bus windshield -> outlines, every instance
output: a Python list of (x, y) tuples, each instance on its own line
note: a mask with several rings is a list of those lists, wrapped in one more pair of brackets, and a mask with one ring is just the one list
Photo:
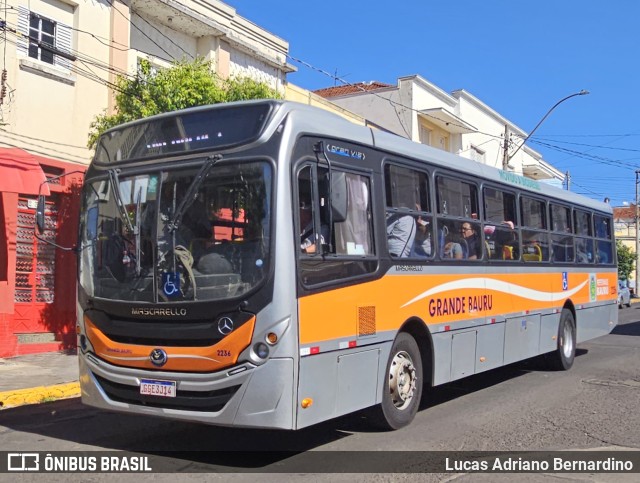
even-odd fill
[[(271, 208), (272, 168), (267, 162), (252, 162), (212, 165), (206, 171), (196, 168), (156, 171), (130, 176), (125, 174), (115, 175), (87, 182), (84, 189), (81, 226), (80, 284), (89, 296), (125, 301), (172, 302), (190, 300), (218, 300), (242, 296), (262, 281), (268, 270)], [(203, 176), (194, 185), (198, 172)]]

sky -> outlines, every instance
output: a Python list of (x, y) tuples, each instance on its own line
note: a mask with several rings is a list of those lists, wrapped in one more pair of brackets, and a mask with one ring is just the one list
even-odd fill
[(526, 132), (530, 132), (556, 102), (585, 88), (591, 94), (568, 99), (556, 108), (529, 139), (529, 146), (543, 155), (543, 159), (564, 173), (569, 172), (572, 191), (600, 200), (608, 197), (614, 207), (636, 202), (636, 170), (640, 169), (640, 3), (636, 0), (529, 0), (459, 0), (455, 1), (409, 0), (395, 2), (372, 0), (306, 2), (298, 0), (225, 0), (240, 15), (288, 42), (290, 60), (299, 71), (287, 75), (288, 81), (308, 90), (374, 80), (395, 85), (399, 77), (417, 74), (448, 92), (463, 88)]

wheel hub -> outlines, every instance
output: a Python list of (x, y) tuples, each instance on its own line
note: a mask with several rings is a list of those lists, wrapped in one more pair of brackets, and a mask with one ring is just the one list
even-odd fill
[(408, 353), (403, 351), (396, 354), (393, 359), (390, 367), (389, 376), (389, 389), (394, 406), (399, 409), (404, 409), (409, 405), (415, 394), (416, 382), (416, 371), (412, 361)]
[(573, 339), (572, 334), (571, 327), (565, 324), (561, 343), (562, 350), (566, 358), (570, 358), (573, 350)]

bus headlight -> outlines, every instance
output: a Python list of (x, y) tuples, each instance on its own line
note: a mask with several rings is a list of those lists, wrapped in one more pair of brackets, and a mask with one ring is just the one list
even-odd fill
[(253, 349), (255, 353), (258, 357), (262, 359), (266, 359), (267, 358), (269, 354), (269, 349), (268, 347), (265, 343), (261, 342), (257, 342), (253, 347)]

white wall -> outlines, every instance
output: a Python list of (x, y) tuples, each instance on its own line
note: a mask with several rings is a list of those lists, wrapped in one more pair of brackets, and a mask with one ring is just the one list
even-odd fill
[[(3, 126), (0, 147), (16, 146), (37, 154), (57, 159), (87, 164), (92, 153), (86, 148), (90, 122), (107, 106), (108, 92), (105, 86), (86, 77), (105, 73), (91, 63), (109, 64), (109, 48), (94, 37), (78, 30), (89, 32), (102, 40), (109, 38), (110, 10), (105, 3), (88, 0), (69, 1), (49, 0), (21, 0), (8, 3), (16, 13), (19, 5), (50, 19), (73, 27), (71, 48), (84, 58), (84, 63), (78, 59), (70, 70), (32, 58), (19, 52), (14, 43), (7, 43), (6, 59), (9, 93), (1, 109)], [(17, 21), (17, 14), (8, 18), (9, 26), (13, 28)], [(10, 41), (16, 37), (9, 36)]]
[[(398, 135), (420, 142), (420, 129), (421, 125), (430, 130), (433, 135), (428, 144), (471, 159), (475, 159), (473, 147), (484, 152), (482, 163), (498, 168), (503, 168), (504, 138), (506, 124), (513, 143), (508, 153), (513, 153), (526, 135), (524, 131), (465, 90), (459, 90), (449, 94), (420, 76), (414, 75), (399, 78), (397, 87), (378, 89), (372, 92), (361, 92), (330, 98), (332, 102)], [(560, 179), (562, 174), (542, 160), (542, 156), (528, 147), (523, 147), (509, 161), (508, 169), (522, 175), (526, 166), (531, 171), (537, 171), (540, 178), (555, 176)], [(456, 129), (447, 130), (443, 123), (436, 120), (427, 113), (418, 112), (429, 109), (444, 109), (478, 131), (476, 132), (460, 132)], [(534, 170), (529, 167), (540, 167)]]

